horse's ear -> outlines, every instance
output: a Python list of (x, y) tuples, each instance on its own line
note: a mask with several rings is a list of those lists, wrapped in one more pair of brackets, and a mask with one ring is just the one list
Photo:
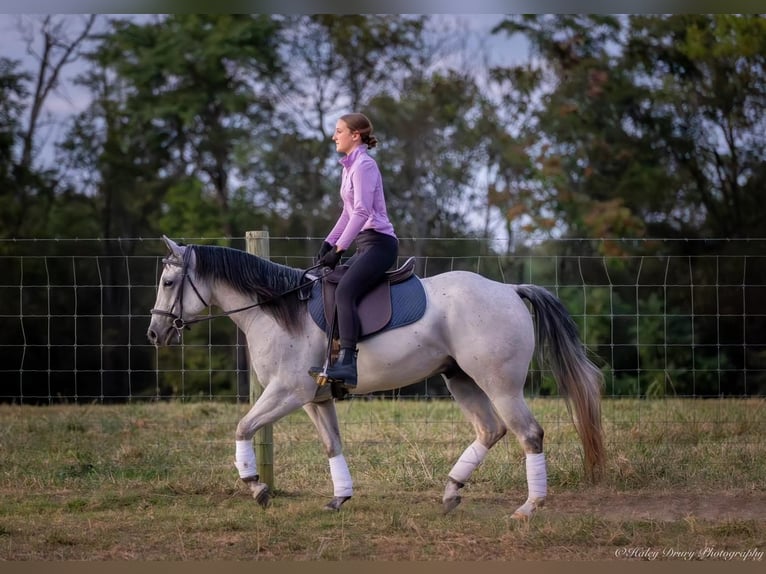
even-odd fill
[(186, 248), (178, 244), (163, 234), (162, 237), (170, 251), (171, 254), (175, 257), (182, 259), (184, 252)]

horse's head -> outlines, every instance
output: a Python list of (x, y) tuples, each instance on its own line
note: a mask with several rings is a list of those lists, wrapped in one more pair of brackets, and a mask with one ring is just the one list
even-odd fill
[(194, 273), (195, 259), (194, 249), (180, 245), (163, 235), (164, 240), (170, 251), (169, 255), (163, 259), (164, 266), (159, 281), (156, 300), (151, 312), (151, 319), (147, 334), (149, 341), (156, 345), (169, 345), (174, 334), (180, 340), (182, 331), (189, 321), (207, 307), (209, 295), (205, 286), (195, 282)]

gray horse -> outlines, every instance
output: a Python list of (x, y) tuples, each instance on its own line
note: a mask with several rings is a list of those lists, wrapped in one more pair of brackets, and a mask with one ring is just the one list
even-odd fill
[[(453, 271), (422, 279), (428, 304), (423, 317), (416, 322), (363, 339), (358, 345), (358, 387), (351, 393), (362, 394), (399, 388), (441, 373), (453, 397), (477, 434), (449, 472), (443, 496), (443, 510), (448, 513), (461, 502), (460, 490), (491, 448), (510, 430), (525, 451), (528, 498), (513, 514), (514, 518), (528, 519), (544, 502), (547, 491), (547, 475), (543, 444), (543, 430), (531, 413), (522, 394), (535, 347), (552, 372), (565, 399), (583, 446), (586, 475), (598, 477), (604, 465), (600, 404), (602, 373), (588, 358), (572, 319), (559, 300), (541, 286), (501, 284), (471, 272)], [(308, 373), (309, 368), (323, 363), (327, 345), (326, 335), (311, 318), (306, 303), (296, 292), (306, 277), (305, 271), (280, 265), (236, 249), (197, 245), (182, 246), (165, 237), (170, 253), (164, 262), (147, 336), (154, 345), (168, 345), (189, 324), (200, 320), (199, 315), (211, 305), (222, 309), (246, 335), (253, 369), (265, 390), (235, 428), (235, 467), (259, 504), (269, 504), (268, 486), (259, 480), (252, 440), (256, 431), (303, 407), (316, 427), (328, 458), (335, 495), (325, 508), (337, 510), (353, 495), (352, 479), (343, 454), (334, 399)], [(530, 312), (522, 299), (529, 301), (535, 312), (537, 336)]]

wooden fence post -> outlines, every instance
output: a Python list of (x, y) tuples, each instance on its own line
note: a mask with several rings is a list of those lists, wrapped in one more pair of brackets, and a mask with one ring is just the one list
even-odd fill
[[(256, 458), (257, 471), (260, 476), (260, 481), (266, 483), (273, 492), (274, 488), (273, 425), (267, 425), (256, 431), (254, 438), (254, 447)], [(270, 255), (268, 230), (261, 231), (246, 231), (246, 251), (268, 260)], [(250, 382), (249, 389), (250, 405), (254, 404), (262, 392), (262, 388), (258, 380), (249, 360), (247, 361), (250, 366)]]

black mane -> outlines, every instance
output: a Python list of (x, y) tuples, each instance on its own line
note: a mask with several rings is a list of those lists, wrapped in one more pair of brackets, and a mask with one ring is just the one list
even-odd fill
[(275, 263), (237, 249), (217, 246), (201, 245), (190, 245), (186, 258), (192, 249), (196, 256), (195, 273), (202, 279), (225, 281), (236, 290), (247, 295), (254, 295), (257, 301), (262, 303), (261, 309), (272, 315), (274, 319), (289, 331), (294, 333), (300, 330), (306, 310), (305, 302), (300, 301), (296, 292), (285, 293), (298, 287), (304, 279), (302, 270)]

